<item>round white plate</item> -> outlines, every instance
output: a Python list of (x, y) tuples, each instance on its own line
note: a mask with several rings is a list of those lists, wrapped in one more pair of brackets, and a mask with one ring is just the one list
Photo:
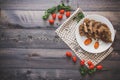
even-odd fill
[(96, 48), (95, 50), (94, 45), (96, 41), (93, 39), (92, 38), (92, 43), (86, 46), (85, 44), (84, 46), (84, 41), (88, 38), (84, 36), (80, 36), (79, 31), (79, 27), (83, 22), (85, 18), (92, 19), (106, 24), (109, 28), (112, 34), (111, 35), (112, 41), (114, 41), (115, 33), (115, 31), (112, 24), (111, 23), (108, 19), (100, 15), (92, 14), (94, 15), (89, 15), (84, 18), (80, 21), (79, 22), (76, 27), (75, 36), (76, 34), (76, 39), (82, 49), (90, 53), (99, 53), (103, 52), (109, 48), (112, 44), (113, 43), (106, 43), (100, 40), (99, 41), (99, 46), (97, 50)]

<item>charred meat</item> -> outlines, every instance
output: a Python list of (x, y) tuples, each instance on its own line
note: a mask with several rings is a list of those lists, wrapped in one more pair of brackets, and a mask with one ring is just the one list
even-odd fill
[(93, 20), (87, 19), (88, 18), (84, 19), (83, 23), (80, 25), (79, 30), (81, 36), (86, 36), (88, 38), (92, 38), (96, 40), (102, 39), (101, 40), (107, 43), (112, 42), (110, 29), (108, 27), (106, 24)]

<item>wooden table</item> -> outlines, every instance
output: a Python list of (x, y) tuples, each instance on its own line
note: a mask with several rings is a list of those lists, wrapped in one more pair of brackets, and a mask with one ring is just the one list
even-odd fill
[[(104, 60), (100, 63), (104, 66), (104, 70), (95, 74), (90, 76), (88, 75), (84, 77), (80, 75), (79, 70), (79, 61), (75, 64), (72, 63), (72, 61), (67, 59), (65, 55), (66, 50), (67, 51), (71, 51), (69, 47), (56, 35), (54, 31), (60, 26), (57, 25), (51, 26), (47, 23), (42, 20), (41, 18), (44, 13), (45, 10), (51, 7), (60, 3), (60, 0), (0, 0), (1, 15), (4, 15), (4, 13), (2, 13), (2, 10), (10, 14), (5, 14), (5, 15), (9, 15), (9, 17), (7, 17), (13, 24), (8, 23), (4, 23), (0, 23), (0, 80), (120, 80), (120, 0), (67, 0), (74, 10), (78, 7), (82, 8), (85, 14), (99, 14), (104, 16), (108, 18), (112, 23), (117, 32), (116, 35), (115, 40), (113, 44), (114, 51)], [(30, 15), (34, 16), (32, 18), (36, 17), (36, 15), (28, 14), (26, 12), (31, 12), (32, 10), (35, 14), (39, 14), (41, 16), (40, 17), (36, 19), (40, 19), (39, 21), (34, 24), (39, 24), (37, 25), (27, 24), (27, 22), (32, 23), (34, 23), (34, 21), (29, 22), (29, 17), (25, 21), (24, 16), (20, 19), (19, 15), (16, 14), (24, 12), (27, 14), (24, 15)], [(0, 19), (3, 20), (1, 16)], [(75, 55), (74, 52), (73, 55)]]

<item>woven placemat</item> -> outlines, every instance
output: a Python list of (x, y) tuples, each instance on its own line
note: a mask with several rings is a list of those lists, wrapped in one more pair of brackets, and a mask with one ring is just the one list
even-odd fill
[[(76, 40), (75, 33), (77, 22), (78, 24), (77, 20), (72, 19), (79, 14), (78, 13), (82, 12), (83, 11), (79, 8), (71, 15), (72, 16), (68, 18), (59, 28), (55, 31), (60, 38), (73, 50), (78, 57), (78, 58), (83, 59), (87, 62), (88, 61), (90, 60), (93, 64), (94, 62), (94, 65), (97, 65), (99, 63), (110, 54), (113, 50), (113, 48), (111, 47), (107, 50), (104, 52), (98, 54), (94, 54), (90, 53), (87, 52), (82, 49), (81, 48), (77, 42)], [(89, 66), (86, 64), (85, 62), (86, 66)]]

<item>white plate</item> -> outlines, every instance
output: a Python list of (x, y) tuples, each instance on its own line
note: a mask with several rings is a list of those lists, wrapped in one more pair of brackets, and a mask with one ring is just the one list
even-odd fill
[(109, 28), (112, 34), (111, 37), (112, 37), (112, 41), (114, 41), (115, 33), (115, 31), (112, 24), (111, 23), (108, 19), (100, 15), (92, 14), (94, 15), (89, 15), (84, 18), (77, 24), (76, 29), (75, 36), (76, 34), (76, 39), (82, 49), (90, 53), (99, 53), (103, 52), (109, 48), (112, 44), (113, 43), (106, 43), (100, 40), (99, 41), (99, 45), (98, 49), (95, 49), (94, 46), (95, 41), (96, 40), (92, 39), (92, 43), (91, 44), (86, 46), (87, 45), (84, 45), (85, 38), (86, 39), (88, 38), (84, 36), (80, 36), (79, 31), (79, 27), (83, 22), (85, 18), (92, 19), (106, 24)]

